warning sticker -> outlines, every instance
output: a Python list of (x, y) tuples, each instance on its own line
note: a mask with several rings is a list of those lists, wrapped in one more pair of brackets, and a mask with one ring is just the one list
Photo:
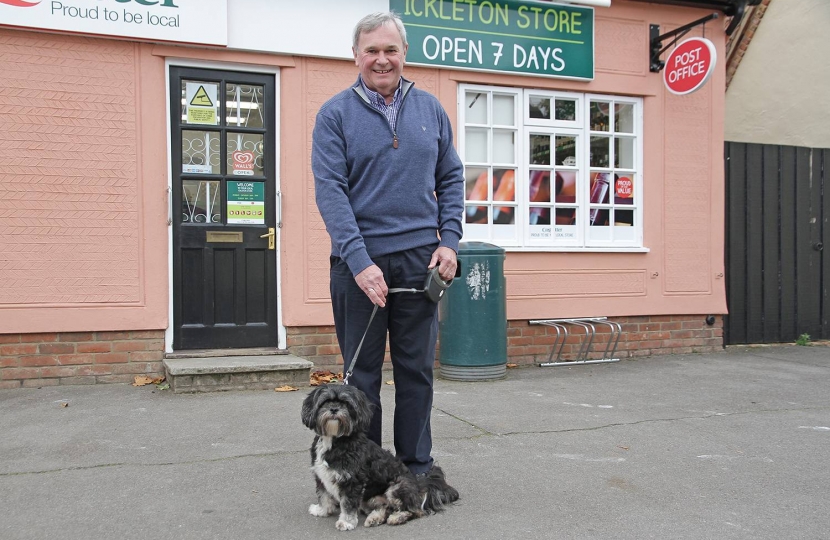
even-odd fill
[(217, 103), (218, 89), (218, 83), (186, 82), (185, 91), (186, 117), (186, 124), (216, 125), (219, 123), (218, 107)]

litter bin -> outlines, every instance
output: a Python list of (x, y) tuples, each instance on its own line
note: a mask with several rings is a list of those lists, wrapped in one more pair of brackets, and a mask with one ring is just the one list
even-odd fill
[(442, 378), (465, 381), (499, 379), (506, 376), (507, 346), (506, 296), (503, 271), (505, 252), (503, 248), (483, 242), (461, 242), (458, 253), (461, 274), (447, 290), (439, 306), (440, 366), (439, 373)]

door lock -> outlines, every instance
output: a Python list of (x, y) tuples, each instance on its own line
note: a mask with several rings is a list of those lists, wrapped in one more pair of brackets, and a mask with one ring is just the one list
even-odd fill
[(260, 238), (268, 238), (268, 250), (275, 250), (275, 228), (271, 227), (268, 233), (260, 236)]

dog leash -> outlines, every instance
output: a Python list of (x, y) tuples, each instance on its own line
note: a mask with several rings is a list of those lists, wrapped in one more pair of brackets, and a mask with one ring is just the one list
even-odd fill
[[(378, 305), (374, 304), (373, 310), (366, 328), (348, 368), (348, 369), (344, 376), (343, 384), (347, 386), (350, 377), (353, 371), (359, 354), (366, 336), (373, 320), (378, 310)], [(420, 293), (426, 292), (424, 289), (406, 288), (393, 288), (388, 290), (388, 294), (399, 293), (403, 292)]]

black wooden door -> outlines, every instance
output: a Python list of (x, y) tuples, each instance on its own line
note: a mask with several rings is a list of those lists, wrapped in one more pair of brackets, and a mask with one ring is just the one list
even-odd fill
[(724, 343), (732, 344), (793, 342), (803, 334), (809, 335), (811, 340), (830, 339), (829, 310), (830, 262), (824, 244), (830, 240), (830, 193), (826, 192), (829, 150), (798, 147), (726, 142), (726, 285), (729, 314), (724, 320)]
[(278, 345), (275, 232), (277, 226), (275, 115), (275, 77), (271, 75), (173, 67), (170, 72), (171, 124), (172, 157), (174, 349), (273, 347)]

